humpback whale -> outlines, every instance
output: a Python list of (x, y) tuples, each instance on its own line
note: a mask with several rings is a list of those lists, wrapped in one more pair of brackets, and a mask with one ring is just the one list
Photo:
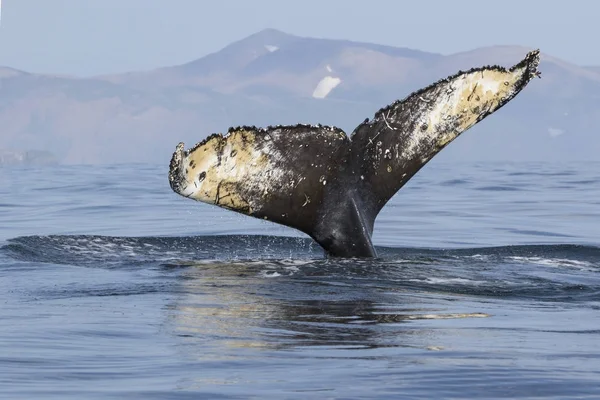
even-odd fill
[(498, 66), (487, 66), (459, 72), (420, 90), (377, 111), (374, 116), (357, 126), (349, 138), (343, 130), (333, 126), (313, 125), (270, 126), (266, 128), (247, 126), (230, 128), (226, 135), (213, 134), (186, 151), (182, 142), (178, 144), (170, 162), (169, 180), (171, 188), (179, 195), (294, 228), (311, 236), (331, 257), (376, 257), (376, 252), (371, 239), (376, 216), (392, 196), (434, 156), (463, 132), (503, 106), (517, 95), (538, 73), (539, 49), (527, 54), (523, 60), (508, 69)]

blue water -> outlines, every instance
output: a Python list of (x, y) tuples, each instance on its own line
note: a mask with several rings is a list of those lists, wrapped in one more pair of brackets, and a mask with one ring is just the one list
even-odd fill
[(600, 398), (600, 163), (559, 164), (537, 163), (444, 164), (433, 161), (398, 193), (377, 220), (375, 238), (380, 257), (375, 260), (326, 260), (316, 243), (292, 230), (182, 198), (169, 191), (166, 166), (126, 165), (99, 167), (0, 168), (0, 399), (166, 399), (237, 398), (276, 399), (337, 398), (425, 399)]

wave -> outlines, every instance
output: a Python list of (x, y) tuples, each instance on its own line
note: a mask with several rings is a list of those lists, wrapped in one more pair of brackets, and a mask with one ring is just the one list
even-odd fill
[[(107, 266), (116, 264), (187, 261), (267, 260), (272, 259), (325, 259), (324, 252), (311, 238), (259, 235), (222, 235), (171, 237), (130, 237), (87, 235), (34, 235), (9, 239), (7, 244), (0, 247), (1, 251), (17, 260), (61, 264), (103, 264)], [(498, 262), (502, 260), (512, 260), (519, 263), (529, 262), (554, 266), (577, 267), (597, 267), (600, 259), (600, 247), (575, 244), (552, 244), (550, 245), (519, 245), (488, 247), (447, 249), (431, 248), (376, 247), (380, 258), (373, 260), (354, 260), (354, 262), (404, 262), (424, 263), (457, 260), (464, 262)]]
[(1, 248), (7, 254), (17, 260), (47, 263), (84, 265), (97, 264), (106, 267), (123, 264), (145, 264), (151, 262), (171, 262), (197, 260), (224, 260), (323, 257), (323, 253), (319, 246), (310, 239), (303, 238), (251, 235), (192, 236), (186, 237), (126, 237), (87, 235), (49, 235), (47, 236), (26, 236), (9, 239), (7, 244)]
[(181, 279), (183, 267), (188, 278), (211, 275), (220, 278), (241, 279), (246, 276), (264, 280), (277, 279), (308, 280), (339, 287), (360, 285), (371, 290), (395, 291), (404, 290), (489, 297), (532, 298), (554, 301), (584, 301), (600, 299), (600, 247), (571, 244), (547, 245), (523, 245), (460, 249), (404, 248), (378, 247), (379, 259), (327, 259), (318, 245), (308, 238), (255, 235), (196, 236), (180, 237), (132, 237), (51, 235), (47, 236), (25, 236), (11, 239), (0, 250), (4, 255), (20, 262), (42, 264), (65, 264), (83, 267), (118, 269), (152, 269), (165, 278)]

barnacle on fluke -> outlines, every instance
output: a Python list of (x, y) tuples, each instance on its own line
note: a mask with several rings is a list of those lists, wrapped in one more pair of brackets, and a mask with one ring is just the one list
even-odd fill
[(178, 144), (170, 164), (169, 181), (173, 190), (183, 196), (298, 229), (314, 238), (331, 256), (358, 257), (376, 256), (371, 237), (376, 216), (391, 197), (436, 154), (463, 132), (510, 101), (538, 74), (539, 50), (531, 52), (519, 63), (508, 69), (498, 66), (486, 66), (458, 73), (417, 91), (377, 111), (372, 119), (367, 119), (354, 130), (350, 138), (341, 129), (331, 126), (299, 124), (288, 126), (279, 125), (260, 128), (253, 126), (241, 126), (229, 129), (226, 135), (212, 134), (186, 152), (183, 143)]

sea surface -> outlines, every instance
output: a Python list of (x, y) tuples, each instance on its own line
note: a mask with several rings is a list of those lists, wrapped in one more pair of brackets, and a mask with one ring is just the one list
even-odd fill
[(0, 169), (0, 399), (402, 399), (600, 399), (600, 163), (440, 163), (433, 161), (393, 198), (376, 221), (374, 238), (380, 257), (373, 260), (327, 260), (318, 245), (297, 231), (182, 198), (170, 191), (165, 165), (68, 166)]

